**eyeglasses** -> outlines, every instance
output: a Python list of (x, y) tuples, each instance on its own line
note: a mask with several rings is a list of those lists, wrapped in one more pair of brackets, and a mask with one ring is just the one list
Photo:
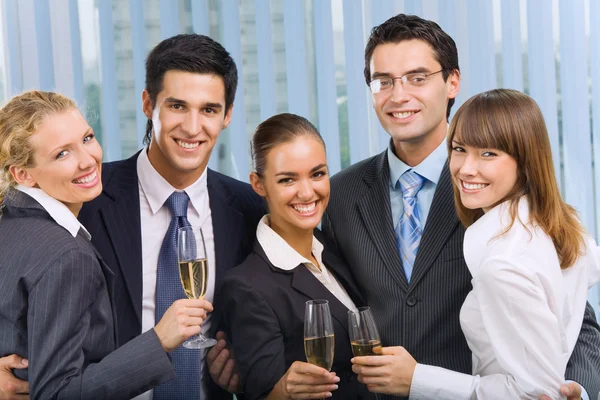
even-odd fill
[(400, 80), (406, 91), (407, 90), (423, 87), (431, 76), (444, 71), (442, 68), (441, 70), (427, 74), (420, 72), (406, 74), (400, 77), (384, 77), (373, 80), (368, 84), (373, 94), (375, 94), (388, 91), (394, 87), (396, 80)]

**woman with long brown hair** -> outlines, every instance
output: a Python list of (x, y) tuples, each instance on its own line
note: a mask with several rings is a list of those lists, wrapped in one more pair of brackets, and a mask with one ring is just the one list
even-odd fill
[[(559, 387), (564, 380), (566, 367), (581, 329), (586, 304), (587, 290), (600, 279), (599, 252), (593, 239), (586, 234), (574, 209), (562, 200), (555, 176), (549, 140), (542, 113), (533, 99), (516, 90), (496, 89), (473, 96), (457, 112), (450, 126), (447, 139), (457, 214), (467, 229), (464, 240), (464, 256), (472, 277), (473, 289), (466, 298), (460, 313), (461, 326), (473, 355), (473, 375), (468, 375), (418, 363), (402, 348), (383, 351), (393, 355), (388, 361), (399, 366), (394, 378), (400, 388), (394, 394), (410, 394), (411, 398), (463, 399), (537, 399), (544, 395), (560, 399)], [(376, 390), (379, 374), (368, 360), (358, 360), (355, 370), (370, 389)], [(426, 389), (410, 387), (413, 376), (419, 374), (418, 382), (428, 382)], [(424, 377), (436, 375), (435, 381)]]

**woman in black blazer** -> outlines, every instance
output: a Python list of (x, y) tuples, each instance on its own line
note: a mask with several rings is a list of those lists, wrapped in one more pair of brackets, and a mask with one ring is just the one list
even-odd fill
[[(351, 371), (352, 354), (348, 330), (348, 311), (364, 304), (351, 273), (343, 260), (336, 255), (316, 228), (328, 203), (329, 195), (329, 182), (324, 142), (315, 127), (304, 118), (291, 114), (280, 114), (266, 120), (257, 127), (251, 144), (254, 168), (250, 178), (253, 189), (267, 201), (270, 213), (263, 218), (257, 228), (257, 238), (253, 251), (241, 265), (229, 271), (223, 279), (215, 308), (221, 315), (223, 328), (230, 339), (242, 380), (245, 399), (318, 399), (331, 397), (335, 399), (374, 399)], [(329, 302), (335, 332), (335, 354), (331, 372), (305, 362), (303, 327), (306, 300), (325, 299)]]
[(175, 372), (167, 353), (177, 347), (190, 336), (200, 331), (199, 326), (212, 306), (203, 300), (180, 300), (170, 307), (155, 327), (116, 350), (115, 305), (111, 296), (113, 273), (104, 263), (91, 243), (89, 234), (76, 218), (84, 201), (92, 200), (101, 193), (102, 150), (91, 129), (71, 99), (52, 92), (30, 91), (11, 99), (0, 111), (0, 271), (0, 357), (15, 353), (29, 359), (28, 368), (14, 370), (19, 379), (28, 380), (31, 399), (129, 399), (175, 377)]

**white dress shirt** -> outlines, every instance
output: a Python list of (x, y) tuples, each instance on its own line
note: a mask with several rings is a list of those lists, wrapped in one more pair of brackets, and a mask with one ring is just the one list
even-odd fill
[(287, 271), (293, 270), (301, 264), (304, 264), (311, 273), (346, 307), (350, 310), (357, 312), (357, 308), (346, 291), (333, 274), (328, 271), (322, 260), (323, 245), (313, 236), (312, 247), (312, 254), (319, 264), (320, 268), (294, 250), (286, 241), (269, 226), (269, 215), (265, 215), (258, 224), (257, 231), (257, 239), (270, 262), (277, 268)]
[(503, 399), (538, 399), (543, 393), (554, 399), (561, 399), (559, 388), (564, 379), (566, 367), (581, 329), (588, 291), (600, 278), (600, 253), (593, 239), (587, 236), (585, 252), (572, 267), (561, 271), (558, 257), (551, 238), (529, 220), (528, 200), (525, 196), (519, 200), (518, 217), (506, 234), (500, 235), (510, 225), (509, 202), (496, 206), (467, 229), (464, 241), (464, 256), (472, 277), (473, 290), (468, 294), (460, 313), (461, 326), (473, 355), (473, 376), (419, 363), (416, 367), (410, 391), (410, 399)]
[[(159, 252), (172, 217), (169, 210), (164, 204), (168, 197), (177, 190), (172, 186), (154, 169), (149, 160), (145, 149), (139, 155), (137, 161), (137, 171), (139, 180), (140, 214), (142, 241), (143, 294), (142, 303), (142, 333), (151, 329), (156, 325), (155, 314), (156, 283)], [(214, 236), (207, 184), (207, 172), (206, 168), (200, 178), (184, 190), (190, 198), (187, 217), (192, 227), (202, 227), (206, 246), (208, 262), (208, 284), (205, 299), (212, 302), (214, 298), (215, 284), (215, 257)], [(202, 333), (206, 334), (212, 323), (210, 313), (202, 325)], [(152, 400), (152, 394), (151, 390), (135, 398), (137, 400)], [(207, 398), (206, 382), (202, 382), (202, 397)], [(204, 365), (203, 359), (200, 364), (202, 369)], [(202, 372), (197, 379), (202, 379)]]
[(37, 201), (59, 225), (66, 229), (73, 237), (76, 237), (80, 229), (87, 238), (91, 240), (91, 236), (87, 230), (78, 220), (65, 204), (54, 198), (49, 195), (41, 189), (22, 185), (18, 185), (14, 188), (28, 195)]

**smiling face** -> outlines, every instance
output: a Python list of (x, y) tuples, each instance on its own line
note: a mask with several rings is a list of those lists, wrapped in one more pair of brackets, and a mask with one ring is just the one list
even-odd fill
[[(425, 84), (417, 88), (409, 88), (409, 85), (402, 85), (400, 80), (395, 80), (395, 86), (390, 90), (372, 94), (373, 105), (381, 125), (392, 138), (397, 156), (411, 165), (409, 158), (420, 159), (419, 162), (432, 152), (443, 140), (446, 134), (446, 115), (448, 100), (457, 96), (460, 84), (460, 77), (458, 71), (451, 73), (445, 83), (441, 73), (431, 75)], [(429, 74), (439, 71), (442, 67), (435, 57), (434, 52), (430, 45), (424, 41), (415, 39), (402, 41), (398, 43), (387, 43), (379, 45), (375, 48), (370, 62), (371, 80), (384, 77), (395, 78), (414, 72), (421, 72)]]
[(97, 197), (102, 192), (101, 174), (102, 164), (102, 150), (95, 138), (94, 133), (81, 114), (76, 108), (64, 112), (47, 116), (40, 124), (28, 140), (33, 152), (34, 167), (28, 168), (11, 167), (10, 171), (17, 183), (31, 187), (38, 187), (49, 195), (65, 204), (77, 216), (82, 204)]
[(290, 235), (311, 232), (318, 225), (329, 201), (330, 187), (325, 149), (321, 141), (309, 134), (299, 136), (292, 141), (277, 145), (270, 150), (266, 157), (266, 165), (261, 177), (255, 173), (251, 174), (251, 182), (254, 189), (258, 194), (266, 198), (270, 214), (271, 227), (284, 239)]
[(229, 124), (232, 108), (225, 110), (225, 90), (223, 79), (216, 75), (169, 70), (163, 77), (162, 89), (158, 94), (154, 108), (147, 92), (143, 92), (143, 107), (145, 115), (152, 120), (153, 126), (152, 138), (148, 152), (149, 159), (154, 168), (173, 186), (182, 190), (196, 181), (202, 174), (206, 167), (213, 148), (221, 131)]
[(453, 140), (450, 161), (450, 169), (454, 183), (459, 190), (461, 203), (468, 209), (481, 209), (486, 212), (505, 199), (514, 189), (518, 179), (518, 163), (513, 157), (502, 151), (494, 149), (482, 149), (462, 144), (458, 141)]

